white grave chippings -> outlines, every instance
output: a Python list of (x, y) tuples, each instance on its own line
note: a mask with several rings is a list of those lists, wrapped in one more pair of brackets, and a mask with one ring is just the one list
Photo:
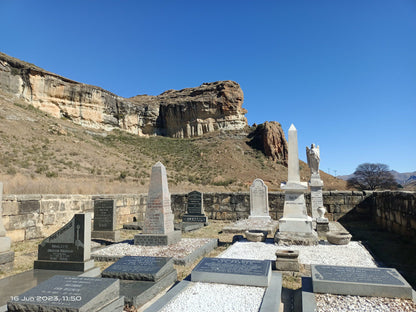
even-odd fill
[(317, 311), (334, 312), (359, 312), (363, 311), (372, 312), (391, 312), (416, 311), (416, 303), (409, 300), (398, 298), (371, 297), (353, 296), (348, 296), (325, 294), (315, 294), (317, 305)]
[(210, 241), (210, 239), (200, 238), (202, 239), (190, 238), (184, 238), (179, 242), (175, 244), (163, 246), (151, 246), (133, 245), (125, 243), (114, 244), (104, 248), (96, 251), (91, 254), (94, 256), (112, 256), (116, 257), (131, 256), (145, 256), (176, 257), (181, 258), (186, 256), (196, 249), (203, 246)]
[(192, 283), (182, 292), (165, 306), (161, 311), (162, 312), (178, 311), (197, 312), (210, 312), (214, 311), (219, 312), (233, 312), (237, 311), (242, 312), (257, 312), (260, 307), (265, 290), (263, 287), (243, 286), (195, 282), (197, 283)]
[(371, 254), (358, 242), (351, 242), (347, 245), (343, 245), (321, 244), (314, 246), (293, 245), (289, 246), (279, 246), (272, 244), (266, 244), (258, 242), (236, 242), (218, 257), (227, 258), (256, 259), (259, 260), (266, 259), (275, 261), (275, 252), (282, 249), (289, 250), (299, 250), (299, 262), (303, 264), (311, 264), (334, 265), (368, 267), (377, 267)]

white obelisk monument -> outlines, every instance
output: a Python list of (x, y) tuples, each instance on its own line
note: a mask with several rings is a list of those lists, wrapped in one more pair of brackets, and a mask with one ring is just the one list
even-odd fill
[(317, 235), (312, 226), (312, 218), (307, 213), (304, 193), (308, 188), (307, 182), (300, 182), (297, 131), (294, 125), (292, 124), (288, 132), (289, 143), (288, 162), (288, 179), (287, 183), (282, 183), (281, 187), (285, 192), (285, 198), (283, 216), (279, 221), (279, 230), (275, 236), (275, 242), (281, 245), (291, 244), (306, 245), (316, 244), (318, 242)]

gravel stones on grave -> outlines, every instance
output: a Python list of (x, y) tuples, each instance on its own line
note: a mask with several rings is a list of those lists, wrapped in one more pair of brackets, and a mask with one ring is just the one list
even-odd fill
[(326, 235), (328, 242), (335, 245), (345, 245), (349, 243), (352, 237), (352, 235), (347, 232), (337, 231), (333, 232), (327, 232)]

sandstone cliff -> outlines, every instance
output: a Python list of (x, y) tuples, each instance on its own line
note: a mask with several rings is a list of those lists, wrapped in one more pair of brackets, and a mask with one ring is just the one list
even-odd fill
[(281, 126), (279, 122), (272, 121), (257, 125), (253, 132), (249, 133), (249, 138), (251, 138), (249, 145), (253, 147), (262, 151), (266, 156), (270, 157), (273, 161), (287, 165), (288, 155), (288, 146)]
[(141, 95), (128, 99), (118, 96), (101, 88), (76, 82), (44, 70), (36, 66), (0, 53), (0, 90), (25, 100), (32, 105), (58, 118), (65, 117), (81, 125), (93, 128), (109, 130), (117, 128), (139, 135), (164, 135), (174, 137), (187, 137), (198, 136), (218, 129), (233, 130), (243, 129), (248, 125), (245, 116), (246, 110), (242, 108), (243, 100), (243, 93), (239, 85), (232, 81), (223, 81), (203, 84), (199, 87), (183, 89), (178, 91), (170, 90), (156, 96)]

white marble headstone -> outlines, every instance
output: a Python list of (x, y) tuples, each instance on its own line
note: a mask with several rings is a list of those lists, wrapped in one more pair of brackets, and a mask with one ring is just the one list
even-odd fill
[(268, 188), (266, 184), (260, 179), (255, 179), (250, 187), (250, 218), (266, 218), (271, 219), (269, 215), (268, 192)]

